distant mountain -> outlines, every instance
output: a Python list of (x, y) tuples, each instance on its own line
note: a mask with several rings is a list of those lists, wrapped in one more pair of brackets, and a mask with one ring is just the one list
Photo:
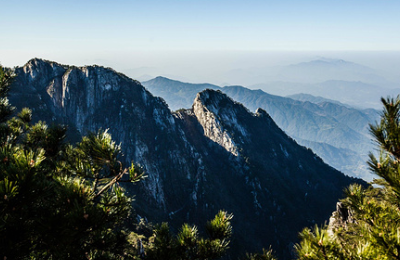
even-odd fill
[(387, 89), (380, 87), (376, 85), (368, 84), (359, 81), (355, 82), (352, 82), (335, 80), (331, 80), (317, 84), (311, 93), (313, 94), (331, 98), (350, 105), (363, 108), (370, 108), (381, 109), (381, 104), (380, 99), (382, 96), (386, 97), (387, 95), (396, 96), (400, 93), (400, 89)]
[(253, 113), (221, 92), (209, 89), (198, 93), (193, 100), (191, 108), (172, 113), (163, 99), (155, 97), (138, 82), (112, 70), (97, 66), (74, 67), (34, 58), (24, 66), (15, 69), (16, 76), (12, 89), (10, 100), (18, 109), (27, 106), (32, 108), (35, 121), (44, 119), (48, 124), (63, 123), (69, 125), (68, 136), (76, 139), (90, 131), (109, 128), (115, 142), (121, 143), (127, 164), (132, 160), (142, 165), (148, 177), (137, 185), (126, 185), (129, 194), (136, 195), (134, 207), (139, 215), (153, 222), (168, 221), (174, 229), (184, 222), (199, 224), (210, 218), (221, 208), (234, 214), (234, 236), (231, 253), (235, 259), (246, 251), (257, 251), (272, 244), (281, 259), (289, 259), (292, 246), (297, 240), (297, 234), (303, 227), (322, 223), (328, 219), (342, 193), (344, 187), (357, 180), (346, 176), (326, 164), (310, 150), (300, 146), (280, 129), (265, 110), (259, 109)]
[(333, 99), (350, 106), (361, 108), (369, 108), (380, 109), (381, 107), (380, 98), (388, 96), (397, 96), (400, 92), (400, 88), (392, 89), (394, 88), (385, 88), (378, 85), (370, 84), (359, 81), (330, 80), (319, 83), (310, 84), (287, 82), (273, 82), (253, 85), (251, 88), (258, 88), (270, 93), (284, 96), (305, 93), (329, 99)]
[(135, 68), (122, 70), (123, 73), (127, 75), (140, 81), (141, 80), (146, 81), (144, 80), (149, 80), (155, 77), (150, 75), (159, 75), (160, 72), (159, 69), (158, 69), (154, 67), (137, 67), (139, 68)]
[(349, 172), (354, 173), (354, 176), (362, 177), (366, 180), (372, 180), (373, 176), (369, 174), (368, 167), (366, 163), (366, 158), (365, 154), (361, 154), (355, 151), (348, 149), (335, 147), (326, 143), (316, 142), (306, 140), (298, 139), (297, 141), (302, 145), (310, 148), (317, 154), (323, 156), (325, 161), (329, 160), (329, 164), (345, 173)]
[[(387, 88), (391, 88), (395, 87), (394, 83), (389, 81), (381, 74), (382, 72), (360, 64), (340, 59), (331, 59), (322, 57), (318, 57), (311, 60), (287, 65), (263, 67), (257, 67), (257, 65), (250, 67), (235, 68), (220, 74), (213, 82), (229, 82), (231, 84), (239, 84), (249, 86), (260, 84), (266, 84), (280, 82), (303, 84), (314, 84), (326, 81), (334, 80), (354, 82), (360, 81), (365, 83)], [(278, 92), (273, 94), (283, 95), (294, 94), (299, 92), (284, 94)]]
[(145, 74), (138, 77), (136, 77), (134, 78), (140, 82), (145, 81), (147, 81), (153, 79), (154, 77), (147, 74)]
[(378, 84), (388, 83), (384, 77), (377, 75), (377, 72), (370, 68), (359, 64), (339, 59), (334, 59), (321, 58), (307, 62), (303, 62), (282, 67), (277, 78), (292, 82), (315, 83), (330, 80), (355, 81), (360, 81)]
[(285, 96), (287, 97), (296, 100), (304, 102), (307, 101), (313, 103), (318, 104), (322, 103), (327, 102), (331, 103), (348, 107), (350, 107), (351, 106), (347, 105), (335, 100), (321, 97), (319, 96), (315, 96), (308, 94), (302, 93), (298, 93), (300, 94), (296, 94)]
[[(368, 158), (367, 154), (374, 148), (369, 136), (368, 125), (376, 120), (378, 115), (376, 111), (370, 110), (359, 110), (341, 105), (328, 102), (324, 102), (317, 104), (306, 102), (297, 101), (292, 99), (268, 94), (260, 90), (252, 90), (239, 86), (231, 86), (220, 88), (214, 85), (205, 85), (184, 83), (164, 78), (157, 78), (157, 81), (153, 80), (143, 83), (151, 92), (164, 98), (173, 110), (179, 107), (189, 107), (189, 101), (194, 99), (195, 93), (203, 88), (209, 88), (220, 89), (235, 100), (242, 103), (251, 110), (254, 111), (259, 107), (265, 109), (282, 129), (289, 135), (294, 138), (301, 144), (319, 151), (319, 156), (332, 166), (351, 176), (356, 176), (370, 181), (372, 177), (365, 166)], [(351, 152), (356, 154), (358, 159), (338, 160), (338, 158), (346, 158)], [(336, 148), (336, 151), (328, 151), (328, 147)], [(177, 96), (181, 97), (184, 92), (186, 98), (177, 99)], [(332, 154), (336, 154), (337, 158), (331, 158)], [(319, 147), (322, 145), (326, 147)]]

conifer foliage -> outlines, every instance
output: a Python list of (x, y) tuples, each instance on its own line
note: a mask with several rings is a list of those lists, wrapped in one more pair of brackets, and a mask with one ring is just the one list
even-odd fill
[(298, 259), (400, 259), (400, 97), (395, 98), (381, 98), (384, 107), (379, 123), (370, 126), (371, 132), (380, 148), (380, 154), (377, 159), (371, 152), (368, 164), (371, 170), (377, 177), (373, 182), (373, 186), (366, 188), (356, 185), (352, 185), (346, 189), (346, 198), (341, 201), (347, 212), (345, 217), (337, 213), (335, 220), (327, 227), (320, 228), (316, 227), (312, 230), (305, 228), (300, 235), (302, 240), (296, 247)]
[(90, 134), (74, 147), (64, 142), (66, 128), (61, 126), (48, 127), (43, 121), (31, 125), (31, 110), (24, 109), (14, 117), (10, 118), (14, 110), (8, 102), (7, 96), (12, 78), (11, 72), (5, 71), (0, 66), (0, 259), (123, 259), (133, 249), (128, 242), (128, 233), (124, 230), (123, 225), (130, 211), (131, 199), (126, 196), (119, 185), (120, 181), (135, 182), (141, 179), (144, 174), (136, 167), (124, 168), (119, 160), (121, 148), (113, 142), (107, 131), (100, 131), (96, 134)]
[(273, 251), (270, 246), (269, 250), (263, 249), (262, 248), (262, 253), (251, 253), (246, 254), (246, 258), (242, 259), (245, 260), (276, 260), (278, 259), (274, 256)]
[(234, 216), (224, 211), (219, 211), (215, 218), (206, 224), (207, 238), (203, 238), (199, 234), (198, 228), (184, 223), (176, 236), (172, 234), (167, 223), (163, 223), (154, 229), (153, 236), (150, 236), (145, 259), (154, 260), (204, 260), (219, 259), (225, 254), (229, 244), (232, 233), (231, 219)]

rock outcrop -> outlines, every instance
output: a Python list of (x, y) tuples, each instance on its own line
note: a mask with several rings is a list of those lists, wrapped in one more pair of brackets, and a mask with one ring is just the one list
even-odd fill
[(350, 210), (345, 206), (344, 206), (342, 202), (337, 202), (336, 206), (336, 210), (332, 213), (332, 215), (329, 220), (328, 229), (328, 234), (333, 235), (335, 230), (339, 229), (341, 228), (346, 229), (348, 224), (351, 223), (355, 223), (355, 219), (354, 219), (352, 211)]

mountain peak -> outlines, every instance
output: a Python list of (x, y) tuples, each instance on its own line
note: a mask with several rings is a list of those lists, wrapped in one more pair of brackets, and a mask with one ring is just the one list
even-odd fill
[(197, 94), (192, 107), (194, 114), (204, 131), (204, 135), (216, 143), (235, 156), (239, 156), (237, 144), (233, 140), (231, 134), (226, 130), (226, 125), (230, 122), (222, 119), (230, 119), (234, 121), (233, 123), (237, 125), (235, 118), (235, 112), (232, 108), (227, 116), (226, 112), (221, 112), (227, 107), (225, 105), (232, 106), (235, 102), (219, 90), (207, 89)]
[(56, 62), (36, 57), (31, 59), (22, 67), (39, 68), (46, 66), (57, 67), (65, 69), (68, 69), (69, 66), (65, 65), (62, 65)]
[(197, 94), (195, 101), (196, 103), (196, 100), (200, 100), (203, 104), (209, 108), (214, 109), (212, 108), (217, 109), (223, 107), (234, 107), (232, 106), (237, 105), (242, 109), (249, 111), (242, 104), (235, 101), (227, 95), (220, 90), (218, 88), (217, 90), (213, 89), (205, 89)]
[(208, 104), (213, 103), (217, 104), (220, 100), (225, 99), (230, 99), (228, 96), (219, 90), (209, 89), (205, 89), (197, 94), (196, 99), (197, 99), (201, 100), (203, 104)]
[(173, 81), (173, 80), (163, 76), (158, 76), (153, 79), (151, 80), (164, 81)]
[(255, 113), (256, 115), (260, 117), (264, 117), (271, 118), (269, 114), (263, 109), (262, 108), (258, 108)]
[(338, 64), (353, 63), (353, 62), (346, 61), (342, 59), (335, 59), (323, 57), (318, 57), (318, 58), (310, 62), (319, 62), (334, 63)]
[(35, 57), (35, 58), (30, 59), (26, 64), (26, 65), (31, 64), (29, 65), (36, 64), (51, 63), (56, 63), (54, 62), (40, 58)]
[(351, 66), (364, 67), (364, 66), (348, 61), (341, 59), (333, 59), (325, 58), (321, 57), (307, 62), (303, 62), (295, 64), (289, 65), (292, 66)]

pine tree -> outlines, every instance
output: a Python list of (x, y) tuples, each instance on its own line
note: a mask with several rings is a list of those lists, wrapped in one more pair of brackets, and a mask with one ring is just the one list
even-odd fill
[(121, 148), (113, 142), (106, 130), (90, 134), (75, 146), (65, 143), (66, 127), (60, 126), (49, 127), (43, 122), (31, 124), (31, 111), (25, 108), (14, 117), (10, 118), (14, 109), (8, 102), (7, 96), (12, 79), (12, 72), (3, 70), (0, 66), (0, 259), (125, 259), (133, 249), (128, 240), (128, 233), (124, 228), (124, 224), (130, 212), (131, 199), (126, 196), (119, 183), (123, 181), (136, 182), (144, 176), (140, 169), (134, 166), (125, 169), (120, 162)]
[(166, 260), (170, 259), (179, 260), (204, 260), (219, 259), (225, 254), (230, 242), (230, 238), (232, 234), (232, 227), (230, 222), (233, 216), (233, 215), (221, 210), (212, 221), (207, 222), (206, 229), (208, 236), (206, 239), (199, 236), (199, 232), (197, 227), (186, 224), (183, 224), (177, 235), (173, 236), (167, 223), (163, 223), (155, 228), (153, 236), (149, 238), (149, 241), (145, 259), (154, 260)]
[(370, 126), (371, 132), (380, 149), (380, 154), (377, 159), (371, 152), (368, 164), (370, 169), (378, 178), (373, 181), (374, 185), (367, 188), (354, 184), (346, 189), (346, 198), (341, 201), (348, 213), (348, 220), (339, 218), (337, 222), (342, 224), (321, 228), (315, 227), (314, 230), (304, 229), (300, 236), (302, 240), (296, 247), (299, 260), (300, 259), (400, 259), (400, 132), (400, 97), (381, 99), (384, 107), (379, 123)]
[(264, 249), (263, 248), (262, 253), (256, 253), (246, 254), (246, 258), (243, 259), (246, 260), (276, 260), (278, 259), (274, 256), (273, 251), (270, 246), (269, 250)]

